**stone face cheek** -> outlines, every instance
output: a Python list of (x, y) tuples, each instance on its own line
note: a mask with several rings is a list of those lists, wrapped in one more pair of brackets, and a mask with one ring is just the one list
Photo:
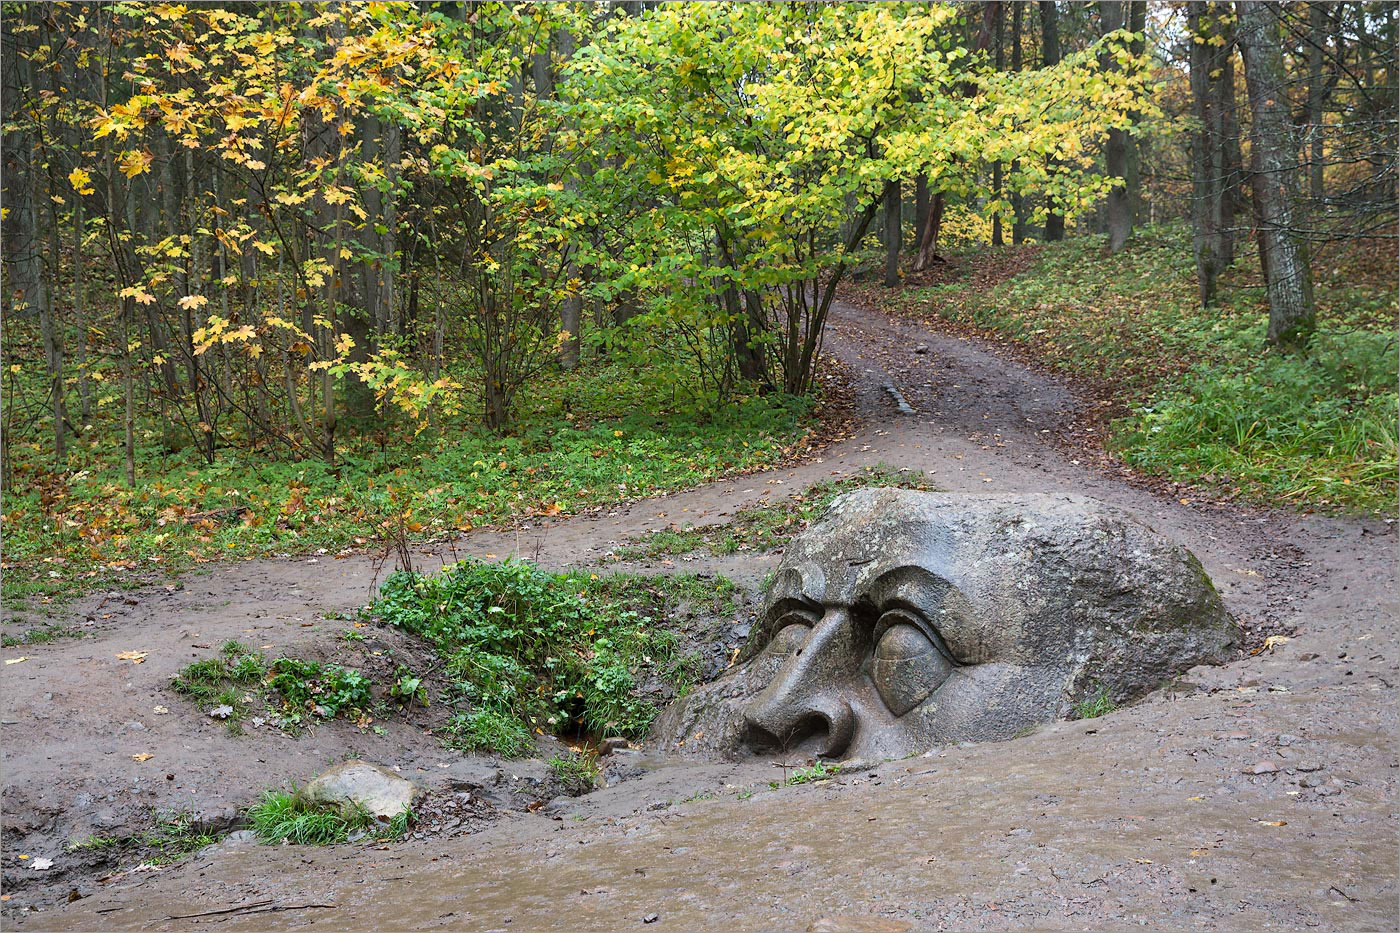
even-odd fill
[(1068, 496), (968, 496), (867, 488), (839, 498), (824, 518), (791, 545), (777, 572), (760, 618), (735, 670), (674, 704), (657, 720), (652, 739), (684, 753), (733, 755), (782, 749), (833, 758), (899, 758), (950, 742), (1009, 738), (1029, 726), (1070, 715), (1076, 704), (1102, 693), (1119, 703), (1139, 696), (1192, 665), (1223, 662), (1234, 655), (1240, 634), (1196, 558), (1129, 515), (1093, 500)]

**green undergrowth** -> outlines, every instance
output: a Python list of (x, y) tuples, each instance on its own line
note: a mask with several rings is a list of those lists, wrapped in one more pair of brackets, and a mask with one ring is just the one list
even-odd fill
[(247, 811), (251, 826), (258, 839), (265, 844), (332, 845), (368, 837), (377, 840), (395, 840), (403, 837), (413, 822), (413, 812), (407, 808), (386, 823), (380, 823), (364, 806), (321, 803), (310, 800), (301, 791), (269, 790)]
[(613, 555), (615, 559), (630, 561), (699, 552), (720, 556), (745, 551), (763, 552), (778, 548), (821, 516), (838, 495), (855, 489), (870, 487), (894, 487), (927, 490), (934, 488), (922, 472), (881, 465), (866, 467), (846, 477), (815, 483), (798, 494), (740, 510), (728, 523), (698, 527), (664, 529), (646, 535), (618, 549)]
[(416, 436), (409, 425), (368, 436), (346, 436), (333, 465), (318, 459), (294, 459), (282, 444), (221, 449), (211, 465), (192, 446), (172, 449), (169, 429), (154, 419), (136, 425), (136, 488), (124, 484), (120, 399), (103, 395), (81, 437), (70, 440), (67, 460), (55, 470), (48, 436), (11, 437), (13, 481), (4, 498), (4, 597), (14, 607), (186, 570), (207, 561), (380, 547), (397, 537), (428, 538), (531, 516), (567, 514), (698, 485), (720, 477), (771, 466), (808, 446), (815, 423), (813, 401), (770, 396), (739, 397), (716, 409), (703, 406), (685, 392), (666, 391), (621, 358), (588, 362), (576, 372), (546, 373), (518, 409), (517, 420), (505, 436), (493, 435), (467, 414), (440, 420)]
[[(372, 609), (384, 622), (427, 639), (444, 660), (443, 671), (450, 686), (444, 701), (459, 707), (442, 736), (447, 745), (469, 751), (490, 751), (509, 758), (531, 753), (534, 735), (592, 732), (633, 737), (646, 732), (664, 695), (682, 693), (691, 687), (699, 673), (699, 658), (684, 652), (680, 636), (668, 624), (682, 604), (716, 615), (734, 612), (737, 589), (726, 579), (689, 576), (651, 577), (617, 574), (551, 573), (514, 559), (496, 563), (464, 561), (429, 577), (399, 571), (386, 581)], [(665, 685), (666, 691), (648, 690), (648, 685)]]
[(144, 865), (161, 866), (171, 865), (204, 848), (219, 841), (226, 833), (211, 832), (187, 812), (168, 812), (161, 815), (153, 815), (150, 828), (142, 832), (121, 836), (97, 834), (69, 842), (66, 848), (69, 853), (94, 853), (115, 857), (125, 854), (136, 853)]
[(217, 656), (189, 664), (171, 680), (171, 688), (214, 717), (223, 720), (231, 733), (241, 732), (243, 722), (257, 704), (267, 704), (270, 719), (282, 729), (295, 733), (308, 722), (333, 719), (343, 714), (353, 718), (370, 709), (374, 702), (370, 681), (360, 672), (337, 665), (282, 656), (267, 663), (261, 653), (236, 641), (225, 642)]
[[(990, 287), (965, 280), (892, 294), (883, 301), (898, 311), (972, 325), (1021, 345), (1054, 368), (1103, 384), (1130, 414), (1114, 423), (1110, 443), (1130, 465), (1229, 497), (1310, 508), (1392, 512), (1396, 509), (1397, 453), (1396, 289), (1393, 248), (1361, 243), (1331, 245), (1313, 259), (1319, 328), (1307, 354), (1288, 355), (1266, 348), (1267, 304), (1251, 243), (1241, 242), (1241, 256), (1221, 280), (1217, 305), (1200, 308), (1188, 227), (1172, 225), (1139, 230), (1123, 253), (1108, 257), (1101, 237), (1086, 236), (1041, 246), (1026, 270)], [(992, 259), (986, 250), (969, 265)]]

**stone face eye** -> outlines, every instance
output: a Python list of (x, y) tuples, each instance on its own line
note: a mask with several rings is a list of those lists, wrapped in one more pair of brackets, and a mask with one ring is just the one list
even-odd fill
[(902, 716), (921, 703), (949, 677), (953, 670), (953, 664), (923, 631), (914, 625), (887, 617), (882, 622), (889, 621), (876, 643), (871, 671), (872, 679), (883, 701), (894, 715)]

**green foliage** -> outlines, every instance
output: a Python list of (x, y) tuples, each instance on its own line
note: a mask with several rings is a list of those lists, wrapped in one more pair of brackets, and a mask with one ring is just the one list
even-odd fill
[(577, 753), (571, 753), (566, 755), (556, 755), (551, 757), (547, 763), (554, 777), (563, 786), (565, 793), (571, 796), (579, 796), (594, 788), (599, 772), (596, 756)]
[(430, 703), (426, 686), (421, 675), (416, 674), (404, 665), (399, 665), (396, 669), (394, 682), (389, 686), (388, 695), (392, 698), (398, 700), (406, 706), (411, 706), (415, 701), (426, 708)]
[(681, 599), (709, 599), (718, 604), (732, 602), (733, 586), (728, 582), (690, 578), (652, 580), (642, 577), (547, 573), (531, 564), (511, 559), (498, 563), (465, 561), (429, 578), (399, 571), (386, 581), (372, 610), (386, 622), (428, 639), (443, 657), (454, 701), (469, 704), (471, 710), (457, 714), (445, 730), (447, 743), (468, 750), (489, 750), (510, 758), (528, 753), (534, 731), (557, 733), (578, 728), (631, 736), (643, 734), (657, 711), (640, 693), (640, 683), (657, 676), (679, 691), (687, 687), (694, 675), (692, 660), (678, 655), (676, 634), (659, 627), (660, 614)]
[(1191, 367), (1177, 388), (1162, 394), (1120, 424), (1116, 444), (1129, 464), (1184, 480), (1231, 483), (1250, 498), (1318, 506), (1338, 505), (1384, 511), (1394, 504), (1397, 466), (1395, 342), (1393, 336), (1360, 332), (1319, 334), (1306, 357), (1268, 354), (1249, 367), (1209, 362)]
[(369, 709), (373, 701), (370, 683), (360, 672), (336, 665), (285, 657), (281, 657), (272, 662), (268, 685), (282, 695), (285, 704), (295, 710), (306, 710), (323, 719), (331, 719), (343, 712), (353, 714)]
[(697, 528), (667, 529), (655, 532), (617, 550), (615, 557), (622, 560), (634, 560), (704, 551), (714, 555), (726, 555), (741, 551), (768, 551), (778, 548), (821, 516), (836, 497), (845, 492), (865, 487), (892, 487), (927, 490), (933, 488), (922, 472), (881, 465), (866, 467), (847, 477), (815, 483), (796, 495), (740, 510), (728, 523)]
[(238, 732), (249, 711), (249, 700), (261, 697), (268, 688), (281, 698), (280, 719), (283, 727), (300, 727), (305, 713), (320, 719), (331, 719), (343, 713), (352, 715), (369, 709), (373, 702), (371, 683), (362, 673), (338, 665), (281, 656), (268, 665), (261, 653), (236, 641), (223, 644), (219, 655), (187, 665), (171, 681), (172, 689), (204, 708), (226, 706), (231, 710), (224, 718), (230, 732)]
[(770, 788), (775, 789), (781, 786), (796, 786), (814, 783), (831, 778), (839, 774), (843, 768), (840, 764), (818, 760), (809, 767), (796, 770), (781, 782), (770, 782)]
[(1117, 704), (1110, 695), (1106, 687), (1100, 685), (1093, 694), (1075, 704), (1073, 710), (1073, 718), (1082, 720), (1096, 718), (1112, 712), (1118, 708)]
[[(346, 807), (311, 803), (301, 793), (270, 790), (248, 812), (252, 827), (260, 841), (266, 844), (285, 842), (302, 845), (327, 845), (347, 842), (351, 834), (358, 831), (366, 832), (376, 826), (373, 816), (362, 807)], [(400, 837), (412, 816), (404, 815), (398, 833)]]
[(490, 706), (481, 706), (468, 712), (458, 713), (445, 728), (444, 745), (468, 752), (492, 752), (506, 758), (523, 758), (534, 748), (530, 729), (507, 709)]

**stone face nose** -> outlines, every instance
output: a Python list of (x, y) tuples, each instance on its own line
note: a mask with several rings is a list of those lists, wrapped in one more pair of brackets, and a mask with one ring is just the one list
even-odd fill
[(835, 758), (843, 754), (852, 740), (856, 724), (853, 710), (844, 696), (848, 680), (859, 665), (854, 637), (848, 614), (841, 610), (830, 610), (814, 627), (804, 643), (782, 667), (768, 686), (747, 708), (744, 713), (746, 743), (758, 750), (786, 749), (814, 742), (813, 754)]

